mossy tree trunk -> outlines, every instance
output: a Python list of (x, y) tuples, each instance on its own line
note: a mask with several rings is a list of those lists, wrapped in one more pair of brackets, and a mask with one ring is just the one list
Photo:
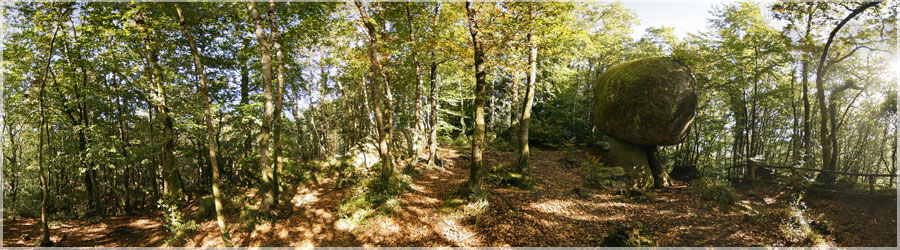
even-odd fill
[(429, 102), (431, 106), (429, 116), (430, 128), (428, 140), (429, 150), (427, 164), (430, 166), (434, 166), (439, 159), (437, 157), (437, 129), (439, 117), (437, 111), (439, 106), (439, 102), (437, 96), (438, 87), (437, 84), (437, 70), (439, 63), (437, 62), (432, 62), (430, 69), (430, 93)]
[(647, 157), (647, 161), (651, 171), (653, 177), (654, 183), (654, 188), (660, 188), (669, 187), (671, 183), (670, 179), (665, 167), (661, 161), (659, 157), (658, 146), (644, 146)]
[(530, 32), (527, 37), (530, 50), (528, 61), (530, 65), (529, 74), (527, 81), (526, 90), (519, 126), (519, 134), (518, 139), (519, 143), (517, 163), (516, 162), (517, 167), (520, 172), (525, 172), (529, 171), (530, 165), (530, 158), (529, 139), (528, 134), (535, 89), (536, 72), (537, 48), (534, 41), (534, 35)]
[(221, 195), (219, 187), (219, 181), (220, 177), (217, 154), (216, 153), (216, 145), (215, 130), (212, 124), (212, 116), (209, 103), (208, 88), (204, 72), (204, 67), (200, 59), (199, 53), (192, 35), (188, 32), (186, 22), (184, 18), (183, 11), (177, 3), (174, 6), (178, 15), (182, 33), (188, 41), (191, 51), (192, 58), (195, 65), (195, 72), (200, 81), (200, 89), (197, 91), (200, 92), (203, 105), (208, 145), (209, 161), (212, 171), (211, 184), (218, 227), (225, 246), (230, 247), (232, 243), (228, 232), (223, 210), (224, 210), (221, 199)]
[[(157, 52), (150, 39), (144, 19), (144, 14), (142, 9), (136, 17), (136, 22), (141, 28), (141, 36), (146, 50), (147, 62), (149, 65), (148, 77), (152, 83), (156, 97), (154, 98), (156, 106), (163, 123), (163, 130), (164, 134), (162, 146), (162, 172), (164, 183), (164, 188), (163, 193), (179, 199), (187, 200), (187, 196), (183, 194), (184, 186), (174, 166), (175, 157), (173, 152), (175, 147), (174, 121), (169, 111), (167, 93), (163, 78), (163, 74), (158, 63), (158, 59)], [(180, 188), (175, 188), (176, 182)]]
[(271, 37), (273, 44), (273, 50), (275, 51), (277, 66), (277, 82), (274, 99), (275, 103), (273, 114), (273, 122), (274, 156), (275, 160), (273, 176), (274, 203), (278, 205), (278, 198), (281, 191), (281, 185), (280, 180), (284, 165), (282, 141), (281, 138), (281, 120), (283, 107), (284, 85), (284, 64), (283, 53), (279, 37), (279, 25), (277, 22), (275, 14), (275, 2), (270, 0), (268, 16), (271, 28)]
[(484, 116), (485, 90), (485, 81), (486, 75), (484, 63), (484, 54), (483, 45), (480, 40), (478, 23), (476, 17), (477, 14), (472, 2), (467, 1), (465, 5), (468, 22), (468, 26), (472, 41), (474, 52), (474, 62), (475, 76), (476, 80), (474, 106), (475, 110), (474, 119), (474, 129), (472, 141), (472, 161), (470, 167), (470, 175), (466, 185), (469, 192), (476, 192), (480, 191), (484, 172), (482, 150), (482, 145), (484, 141), (485, 129)]
[(261, 62), (264, 98), (264, 109), (260, 134), (258, 138), (260, 159), (259, 160), (261, 175), (261, 181), (259, 191), (262, 195), (261, 211), (265, 213), (270, 213), (275, 204), (274, 182), (274, 178), (270, 163), (269, 155), (269, 135), (272, 123), (273, 108), (272, 75), (271, 54), (268, 47), (267, 38), (264, 32), (262, 21), (256, 8), (255, 4), (252, 0), (248, 3), (248, 9), (255, 26), (255, 34), (258, 40), (261, 53)]
[[(379, 153), (381, 158), (381, 178), (384, 184), (388, 182), (393, 174), (393, 158), (390, 151), (392, 118), (391, 113), (391, 100), (388, 80), (378, 59), (379, 57), (377, 50), (378, 36), (375, 26), (365, 10), (361, 2), (357, 0), (354, 2), (360, 14), (361, 21), (367, 32), (369, 40), (369, 52), (371, 72), (371, 84), (369, 85), (370, 99), (375, 111)], [(384, 112), (382, 112), (381, 105), (378, 94), (378, 79), (380, 79), (385, 91), (386, 106)]]
[(47, 206), (49, 189), (46, 176), (45, 175), (45, 168), (43, 158), (44, 138), (44, 134), (47, 133), (45, 126), (46, 125), (45, 118), (44, 91), (46, 79), (49, 71), (52, 58), (53, 48), (59, 28), (59, 24), (57, 24), (49, 45), (47, 55), (47, 62), (41, 78), (38, 83), (39, 87), (38, 101), (39, 105), (39, 114), (38, 155), (38, 166), (41, 189), (41, 227), (42, 235), (40, 243), (42, 247), (52, 246), (52, 242), (50, 238), (49, 228), (47, 214)]

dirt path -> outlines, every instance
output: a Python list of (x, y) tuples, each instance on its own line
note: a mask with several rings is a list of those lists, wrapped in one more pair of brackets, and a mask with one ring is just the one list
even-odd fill
[[(534, 148), (532, 170), (540, 184), (535, 191), (525, 191), (510, 187), (492, 187), (497, 195), (491, 196), (491, 210), (474, 224), (486, 238), (485, 245), (496, 246), (598, 246), (610, 230), (619, 224), (638, 223), (653, 234), (660, 246), (745, 246), (774, 243), (741, 213), (720, 211), (714, 203), (702, 201), (690, 196), (683, 185), (658, 191), (654, 197), (625, 198), (610, 191), (598, 191), (582, 186), (582, 167), (566, 168), (557, 162), (565, 155), (562, 151), (549, 151)], [(500, 162), (509, 162), (514, 159), (511, 153), (491, 153), (488, 158), (489, 164)], [(510, 209), (505, 203), (504, 198), (515, 206), (515, 210)]]
[[(777, 246), (792, 245), (781, 236), (780, 229), (760, 220), (761, 216), (737, 209), (725, 210), (714, 203), (700, 199), (689, 193), (682, 183), (671, 188), (652, 191), (652, 196), (626, 197), (609, 190), (596, 190), (584, 187), (582, 183), (583, 169), (579, 166), (568, 169), (557, 162), (565, 155), (564, 151), (532, 149), (532, 171), (539, 184), (533, 191), (487, 183), (485, 189), (491, 192), (488, 210), (471, 217), (445, 208), (450, 193), (468, 177), (468, 159), (462, 152), (442, 147), (440, 151), (447, 163), (442, 167), (425, 169), (411, 180), (411, 190), (399, 198), (399, 210), (384, 216), (377, 216), (360, 225), (352, 225), (342, 222), (338, 215), (338, 207), (349, 191), (336, 189), (332, 178), (326, 178), (317, 184), (301, 186), (285, 192), (278, 208), (280, 218), (274, 223), (242, 218), (240, 209), (233, 209), (227, 217), (235, 246), (426, 246), (598, 246), (611, 229), (621, 224), (639, 223), (652, 234), (660, 246), (747, 246), (762, 245)], [(106, 218), (102, 220), (68, 222), (53, 226), (53, 240), (64, 246), (159, 246), (169, 237), (157, 215)], [(824, 214), (834, 220), (836, 231), (831, 238), (839, 245), (860, 246), (895, 246), (896, 207), (869, 206), (858, 213), (858, 203), (810, 200), (811, 212)], [(4, 221), (4, 246), (31, 246), (39, 235), (37, 220)], [(775, 190), (751, 190), (740, 193), (739, 202), (762, 209), (780, 209), (790, 198), (785, 193)], [(198, 229), (183, 242), (184, 246), (208, 247), (222, 245), (215, 219), (209, 218), (199, 222)], [(512, 164), (513, 153), (485, 152), (485, 166)], [(247, 201), (256, 201), (250, 193)]]
[[(274, 223), (262, 223), (258, 225), (234, 224), (231, 229), (231, 236), (236, 246), (329, 246), (337, 247), (346, 246), (460, 246), (467, 245), (465, 240), (453, 240), (465, 236), (465, 232), (474, 230), (463, 228), (454, 218), (438, 211), (445, 197), (468, 176), (457, 151), (448, 149), (441, 149), (441, 153), (448, 162), (445, 167), (426, 169), (412, 180), (411, 190), (398, 199), (401, 203), (400, 210), (388, 216), (377, 217), (362, 225), (346, 225), (340, 222), (337, 209), (348, 191), (335, 189), (334, 178), (326, 178), (319, 183), (295, 188), (294, 193), (285, 193), (290, 199), (282, 200), (278, 210), (282, 213), (282, 218)], [(185, 246), (217, 246), (222, 244), (214, 219), (200, 224), (197, 234)], [(241, 220), (233, 213), (228, 220), (232, 222)]]
[[(59, 247), (106, 247), (129, 246), (159, 246), (168, 236), (158, 215), (148, 214), (139, 216), (119, 217), (113, 217), (91, 220), (77, 220), (51, 226), (51, 240)], [(20, 220), (8, 221), (4, 220), (3, 235), (3, 246), (10, 247), (16, 247), (33, 246), (41, 240), (40, 219), (18, 219)]]

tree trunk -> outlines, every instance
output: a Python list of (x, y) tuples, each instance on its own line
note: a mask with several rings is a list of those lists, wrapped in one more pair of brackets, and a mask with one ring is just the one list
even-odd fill
[[(881, 2), (868, 2), (861, 5), (855, 9), (846, 17), (831, 31), (825, 44), (816, 69), (816, 89), (817, 87), (816, 97), (819, 105), (820, 117), (820, 140), (822, 144), (822, 170), (833, 170), (832, 159), (832, 143), (828, 128), (829, 115), (824, 93), (824, 78), (827, 73), (826, 60), (828, 58), (829, 50), (836, 35), (847, 22), (865, 10)], [(831, 184), (834, 180), (833, 174), (823, 173), (816, 179), (826, 184)]]
[(468, 191), (475, 193), (481, 190), (482, 179), (484, 172), (482, 150), (484, 139), (484, 117), (485, 85), (484, 52), (482, 47), (483, 45), (480, 39), (478, 24), (476, 18), (476, 12), (472, 2), (467, 1), (465, 6), (468, 20), (468, 27), (471, 35), (474, 52), (475, 85), (474, 114), (474, 129), (472, 141), (472, 161), (470, 167), (470, 175), (467, 181)]
[(518, 122), (516, 109), (517, 105), (516, 104), (519, 98), (519, 81), (518, 72), (514, 72), (512, 75), (511, 94), (512, 96), (510, 101), (509, 120), (509, 129), (513, 130), (517, 130)]
[(438, 86), (436, 81), (438, 62), (432, 62), (430, 69), (430, 93), (429, 102), (431, 106), (429, 118), (430, 126), (429, 136), (428, 138), (429, 152), (427, 164), (430, 166), (434, 166), (439, 160), (437, 154), (437, 130), (439, 123), (439, 117), (437, 111), (439, 105), (439, 101), (437, 97)]
[[(381, 159), (381, 178), (384, 183), (388, 183), (393, 174), (393, 159), (389, 148), (391, 144), (390, 129), (392, 125), (390, 111), (391, 100), (388, 81), (379, 61), (378, 62), (377, 41), (378, 36), (375, 27), (363, 7), (361, 2), (357, 0), (354, 2), (360, 14), (360, 18), (367, 31), (369, 42), (369, 54), (372, 74), (371, 79), (371, 84), (369, 85), (371, 100), (375, 110), (379, 152)], [(385, 89), (386, 108), (383, 115), (378, 96), (378, 81), (379, 77)]]
[[(144, 21), (143, 10), (136, 17), (136, 23), (142, 28), (140, 29), (146, 52), (147, 60), (149, 64), (149, 77), (154, 87), (156, 104), (159, 114), (162, 118), (164, 135), (162, 146), (162, 165), (163, 175), (165, 183), (163, 193), (179, 199), (187, 200), (185, 194), (180, 189), (173, 186), (180, 181), (174, 168), (174, 162), (175, 158), (173, 153), (175, 145), (174, 136), (173, 119), (169, 113), (165, 86), (163, 82), (163, 75), (158, 64), (157, 53), (151, 41), (146, 27)], [(183, 185), (178, 186), (183, 187)]]
[(897, 187), (894, 182), (895, 181), (894, 177), (896, 176), (897, 172), (897, 153), (898, 145), (897, 130), (895, 126), (894, 135), (893, 133), (894, 140), (891, 146), (892, 146), (891, 155), (891, 170), (890, 174), (892, 174), (890, 178), (890, 184), (888, 185), (892, 186)]
[[(50, 235), (47, 214), (48, 193), (49, 191), (48, 181), (45, 175), (43, 156), (44, 140), (44, 134), (49, 134), (46, 130), (44, 96), (45, 83), (50, 70), (54, 45), (59, 29), (59, 22), (57, 22), (47, 52), (47, 60), (41, 77), (38, 82), (39, 88), (38, 102), (39, 102), (39, 126), (38, 161), (39, 176), (41, 187), (41, 223), (42, 237), (40, 243), (40, 247), (48, 247), (54, 245), (50, 239)], [(67, 9), (64, 13), (69, 13)]]
[(808, 79), (809, 69), (809, 64), (808, 59), (809, 53), (808, 48), (811, 41), (810, 35), (813, 10), (813, 5), (809, 5), (806, 30), (804, 37), (805, 41), (803, 43), (804, 46), (802, 62), (802, 83), (803, 121), (802, 144), (804, 150), (802, 159), (804, 163), (803, 167), (809, 167), (811, 163), (811, 159), (812, 151), (810, 141), (811, 141), (810, 114), (810, 104), (808, 95), (809, 89)]
[(268, 16), (271, 28), (271, 35), (273, 43), (273, 48), (276, 54), (277, 68), (277, 83), (275, 93), (275, 104), (273, 116), (273, 128), (274, 146), (275, 170), (273, 174), (274, 203), (278, 205), (278, 197), (281, 190), (280, 177), (282, 173), (284, 164), (281, 134), (281, 120), (283, 108), (284, 82), (284, 68), (283, 53), (279, 38), (279, 28), (275, 14), (275, 2), (270, 0)]
[[(249, 75), (249, 71), (247, 63), (248, 57), (244, 55), (239, 57), (241, 79), (240, 86), (240, 103), (243, 107), (249, 104), (249, 81), (250, 83)], [(241, 158), (245, 159), (252, 154), (252, 136), (251, 129), (252, 123), (248, 122), (243, 124), (244, 135), (245, 137), (243, 141), (241, 154)], [(243, 45), (242, 54), (246, 50), (249, 45), (249, 41), (245, 40), (242, 40)]]
[(206, 127), (208, 146), (209, 159), (212, 171), (211, 187), (212, 189), (216, 214), (217, 222), (224, 245), (228, 247), (232, 246), (224, 215), (224, 211), (219, 186), (219, 180), (220, 176), (216, 151), (216, 145), (215, 130), (212, 123), (212, 116), (209, 104), (209, 89), (205, 78), (204, 67), (202, 63), (193, 37), (189, 32), (180, 6), (176, 2), (175, 7), (178, 14), (182, 33), (188, 41), (195, 67), (195, 73), (200, 81), (200, 89), (197, 91), (200, 92), (204, 111), (204, 118)]
[(662, 188), (670, 186), (670, 179), (667, 172), (665, 168), (660, 161), (659, 157), (658, 146), (644, 146), (648, 162), (654, 181), (654, 188)]
[[(536, 73), (537, 48), (534, 41), (534, 33), (529, 33), (527, 37), (529, 49), (530, 51), (528, 60), (530, 65), (529, 74), (527, 81), (525, 97), (523, 105), (522, 112), (519, 124), (519, 134), (518, 138), (519, 144), (518, 153), (519, 153), (516, 165), (520, 172), (528, 172), (530, 167), (529, 142), (528, 133), (535, 89)], [(534, 18), (533, 13), (532, 14), (532, 18)]]
[(261, 181), (259, 191), (262, 195), (261, 211), (265, 213), (270, 213), (275, 204), (274, 177), (269, 157), (269, 134), (272, 123), (273, 108), (272, 75), (271, 55), (268, 47), (267, 38), (264, 32), (262, 21), (256, 9), (255, 2), (252, 0), (247, 3), (252, 20), (255, 24), (255, 34), (258, 40), (261, 53), (262, 74), (264, 95), (264, 112), (259, 137), (258, 137), (260, 156), (259, 162), (261, 171)]
[(415, 31), (415, 27), (410, 8), (410, 3), (407, 3), (406, 8), (407, 19), (409, 23), (409, 39), (412, 45), (410, 49), (414, 68), (415, 80), (415, 96), (414, 96), (416, 103), (414, 113), (415, 118), (414, 123), (413, 158), (413, 162), (417, 162), (419, 154), (421, 150), (419, 146), (421, 141), (424, 136), (423, 133), (425, 129), (423, 116), (422, 91), (422, 82), (419, 62), (418, 60), (416, 47), (420, 44), (416, 42), (414, 33)]

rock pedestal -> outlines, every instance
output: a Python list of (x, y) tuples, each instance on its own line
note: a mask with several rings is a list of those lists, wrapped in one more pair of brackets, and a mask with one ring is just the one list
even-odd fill
[(668, 177), (657, 156), (656, 147), (660, 145), (674, 145), (682, 142), (686, 137), (693, 122), (698, 100), (695, 77), (687, 66), (671, 58), (663, 57), (655, 57), (634, 60), (615, 65), (602, 74), (594, 85), (594, 122), (598, 128), (613, 138), (607, 157), (607, 165), (615, 167), (623, 167), (628, 175), (633, 178), (630, 184), (636, 188), (660, 187), (668, 185)]

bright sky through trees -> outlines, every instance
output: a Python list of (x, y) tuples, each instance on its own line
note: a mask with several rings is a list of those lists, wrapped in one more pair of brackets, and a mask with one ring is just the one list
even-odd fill
[[(635, 12), (640, 22), (634, 29), (631, 37), (636, 40), (641, 38), (645, 34), (645, 30), (650, 27), (658, 27), (665, 26), (675, 28), (675, 34), (680, 38), (684, 38), (687, 34), (700, 32), (707, 29), (709, 19), (713, 18), (711, 12), (716, 6), (720, 6), (735, 1), (721, 0), (676, 0), (672, 1), (656, 0), (638, 0), (634, 1), (622, 1), (623, 6)], [(764, 15), (770, 16), (769, 9), (762, 9)], [(773, 20), (773, 24), (780, 27), (782, 22)], [(772, 1), (760, 1), (760, 3), (767, 3)]]

